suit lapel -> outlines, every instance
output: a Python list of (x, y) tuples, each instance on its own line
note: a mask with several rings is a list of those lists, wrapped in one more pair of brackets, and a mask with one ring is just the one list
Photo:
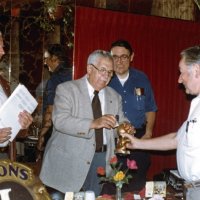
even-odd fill
[(86, 80), (87, 76), (83, 76), (85, 77), (81, 78), (79, 84), (81, 96), (79, 97), (83, 103), (85, 111), (87, 114), (87, 116), (91, 116), (92, 119), (93, 117), (93, 113), (91, 105), (91, 101), (90, 99), (88, 90)]
[(105, 90), (105, 114), (108, 113), (109, 113), (109, 114), (113, 112), (113, 103), (114, 101), (113, 96), (106, 87)]

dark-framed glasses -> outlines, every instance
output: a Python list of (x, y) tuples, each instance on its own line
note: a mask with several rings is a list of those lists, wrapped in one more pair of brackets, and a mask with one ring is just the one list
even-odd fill
[(93, 64), (89, 64), (92, 65), (101, 75), (105, 75), (107, 73), (111, 78), (113, 75), (113, 70), (106, 70), (106, 69), (102, 67), (103, 68), (98, 68)]
[(114, 60), (115, 61), (117, 61), (122, 60), (120, 61), (125, 62), (131, 57), (129, 55), (123, 54), (120, 56), (114, 55), (112, 56)]

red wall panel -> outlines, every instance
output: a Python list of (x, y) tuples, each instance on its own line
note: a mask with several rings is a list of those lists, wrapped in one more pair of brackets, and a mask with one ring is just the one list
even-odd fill
[[(168, 133), (172, 131), (176, 131), (187, 116), (190, 101), (186, 97), (185, 93), (179, 86), (177, 82), (179, 73), (178, 70), (179, 55), (181, 50), (200, 43), (200, 27), (199, 23), (150, 16), (136, 15), (132, 14), (85, 7), (76, 7), (75, 34), (74, 65), (74, 77), (75, 79), (80, 77), (86, 73), (86, 64), (89, 53), (96, 49), (102, 49), (109, 50), (111, 44), (114, 40), (122, 38), (127, 40), (132, 44), (135, 53), (135, 57), (133, 65), (137, 68), (144, 71), (148, 76), (151, 81), (153, 87), (158, 108), (156, 123), (154, 131), (154, 137)], [(152, 163), (149, 172), (149, 177), (151, 177), (155, 174), (166, 168), (172, 168), (176, 167), (175, 152), (152, 152)]]

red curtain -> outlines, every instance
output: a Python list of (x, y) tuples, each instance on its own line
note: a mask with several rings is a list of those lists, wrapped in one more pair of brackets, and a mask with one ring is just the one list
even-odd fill
[[(86, 73), (86, 64), (89, 53), (96, 49), (102, 49), (109, 50), (111, 43), (117, 39), (126, 39), (131, 43), (134, 49), (135, 56), (133, 65), (147, 74), (151, 82), (153, 87), (158, 108), (156, 123), (154, 131), (154, 136), (158, 136), (172, 131), (176, 131), (187, 116), (190, 101), (186, 97), (183, 90), (179, 87), (177, 81), (179, 73), (178, 70), (179, 55), (181, 50), (191, 46), (200, 44), (200, 23), (149, 16), (137, 15), (112, 11), (83, 7), (76, 7), (75, 28), (74, 66), (74, 79), (79, 78)], [(152, 163), (149, 172), (150, 179), (155, 174), (167, 168), (172, 168), (176, 167), (175, 151), (170, 152), (152, 152)]]

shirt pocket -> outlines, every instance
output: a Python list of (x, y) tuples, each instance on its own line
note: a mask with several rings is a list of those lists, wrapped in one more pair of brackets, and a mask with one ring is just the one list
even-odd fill
[(194, 120), (190, 120), (189, 122), (188, 120), (186, 127), (187, 125), (186, 129), (187, 135), (188, 146), (191, 146), (195, 148), (196, 147), (200, 146), (200, 142), (199, 138), (200, 134), (200, 123)]
[(145, 96), (143, 95), (138, 96), (137, 94), (136, 99), (136, 106), (137, 110), (145, 110)]

